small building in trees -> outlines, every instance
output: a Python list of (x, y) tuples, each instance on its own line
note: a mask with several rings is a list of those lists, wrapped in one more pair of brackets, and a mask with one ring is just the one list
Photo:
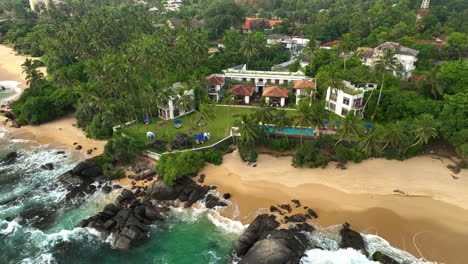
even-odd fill
[(309, 41), (309, 39), (298, 37), (300, 36), (293, 36), (291, 37), (283, 35), (269, 35), (267, 38), (267, 45), (281, 44), (285, 50), (289, 51), (293, 56), (296, 55), (300, 54), (302, 51), (306, 46)]
[(164, 8), (165, 6), (166, 10), (175, 11), (179, 10), (182, 5), (183, 5), (183, 1), (181, 0), (168, 0), (166, 4), (164, 4)]
[(273, 29), (275, 25), (282, 22), (282, 20), (272, 20), (265, 18), (257, 18), (247, 17), (245, 22), (244, 23), (241, 27), (241, 32), (244, 33), (248, 33), (256, 31), (256, 30)]
[(369, 83), (362, 87), (358, 87), (354, 85), (347, 81), (343, 81), (344, 86), (343, 89), (328, 87), (326, 97), (326, 103), (325, 108), (330, 111), (334, 113), (343, 117), (347, 115), (349, 111), (354, 110), (356, 116), (362, 116), (365, 106), (364, 98), (364, 94), (366, 91), (370, 91), (377, 88), (377, 84)]
[(263, 89), (262, 97), (264, 97), (267, 103), (275, 107), (285, 107), (287, 102), (287, 98), (289, 97), (289, 89), (284, 87), (275, 86), (271, 86), (269, 87), (265, 87), (264, 91)]
[(387, 49), (391, 49), (395, 52), (395, 56), (399, 64), (396, 71), (392, 72), (396, 76), (405, 79), (409, 78), (416, 67), (415, 64), (417, 60), (418, 51), (407, 47), (403, 46), (396, 42), (387, 42), (380, 45), (375, 48), (358, 48), (358, 55), (363, 62), (363, 64), (370, 67), (374, 67), (378, 61), (383, 55)]
[(303, 96), (311, 95), (307, 93), (312, 92), (312, 90), (316, 90), (317, 88), (316, 83), (315, 81), (307, 80), (299, 80), (301, 81), (296, 81), (295, 80), (293, 88), (294, 87), (293, 93), (294, 92), (296, 96), (296, 104), (299, 104), (299, 100), (300, 101), (302, 96)]
[(251, 102), (251, 97), (253, 96), (255, 88), (252, 86), (241, 84), (237, 84), (239, 85), (233, 85), (230, 89), (231, 94), (236, 97), (238, 105), (239, 104), (250, 104)]
[(211, 75), (206, 78), (208, 87), (208, 94), (211, 99), (217, 102), (219, 101), (220, 97), (220, 93), (225, 83), (225, 78), (221, 75)]
[[(184, 89), (181, 83), (179, 82), (174, 84), (169, 88), (175, 93), (169, 96), (167, 101), (165, 103), (158, 105), (158, 115), (161, 119), (168, 120), (175, 119), (179, 117), (190, 113), (195, 111), (195, 106), (193, 101), (194, 99), (194, 94), (193, 89)], [(187, 109), (183, 109), (179, 103), (179, 99), (183, 96), (188, 96), (191, 100), (190, 104)]]
[(340, 40), (336, 40), (328, 42), (327, 42), (321, 45), (320, 48), (325, 49), (332, 49), (332, 48), (340, 46), (341, 42)]

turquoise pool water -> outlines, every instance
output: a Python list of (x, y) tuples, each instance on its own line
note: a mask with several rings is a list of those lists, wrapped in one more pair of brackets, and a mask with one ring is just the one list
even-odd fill
[[(302, 128), (304, 129), (296, 128), (290, 128), (290, 127), (283, 129), (285, 130), (278, 130), (273, 128), (275, 127), (271, 126), (268, 126), (268, 131), (270, 132), (277, 133), (294, 134), (313, 135), (314, 135), (314, 130), (311, 128)], [(261, 127), (263, 127), (262, 125)]]

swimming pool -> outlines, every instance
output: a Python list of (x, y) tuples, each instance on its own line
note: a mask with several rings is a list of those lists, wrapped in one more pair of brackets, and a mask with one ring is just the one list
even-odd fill
[[(268, 126), (268, 131), (273, 133), (277, 133), (294, 134), (313, 135), (314, 135), (314, 130), (311, 128), (302, 128), (304, 129), (297, 128), (293, 128), (289, 127), (284, 129), (285, 130), (279, 130), (273, 129), (273, 126)], [(259, 126), (262, 127), (264, 126)]]

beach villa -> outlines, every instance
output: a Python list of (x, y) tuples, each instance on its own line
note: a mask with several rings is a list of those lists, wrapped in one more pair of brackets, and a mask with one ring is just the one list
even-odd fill
[(298, 81), (295, 81), (294, 84), (294, 92), (296, 96), (296, 104), (298, 104), (301, 98), (301, 96), (305, 96), (308, 95), (308, 91), (309, 89), (316, 90), (317, 88), (316, 83), (315, 81), (307, 80), (302, 80)]
[(250, 104), (251, 100), (252, 95), (253, 96), (255, 88), (251, 86), (240, 84), (236, 85), (233, 85), (230, 89), (231, 94), (235, 96), (238, 104)]
[(395, 51), (395, 56), (401, 66), (398, 70), (393, 72), (394, 75), (405, 79), (409, 78), (416, 67), (415, 65), (419, 51), (403, 46), (396, 42), (387, 42), (380, 45), (375, 48), (368, 48), (364, 47), (358, 48), (358, 57), (362, 60), (364, 65), (371, 67), (375, 67), (376, 63), (379, 59), (387, 49), (391, 49)]
[(287, 88), (276, 86), (271, 86), (269, 87), (265, 87), (262, 94), (262, 98), (263, 96), (268, 104), (269, 103), (271, 106), (278, 107), (285, 107), (286, 103), (287, 103), (287, 99), (289, 96), (289, 89)]
[[(196, 110), (193, 104), (190, 109), (185, 111), (178, 106), (177, 103), (178, 99), (182, 96), (178, 95), (171, 95), (165, 104), (158, 106), (158, 115), (161, 119), (168, 120), (174, 119), (192, 112)], [(183, 88), (181, 83), (175, 83), (170, 89), (173, 91), (176, 91)], [(185, 90), (183, 95), (188, 95), (192, 97), (193, 100), (194, 95), (193, 90)]]
[(220, 97), (220, 93), (225, 83), (225, 78), (220, 75), (211, 75), (206, 78), (208, 87), (208, 94), (211, 99), (217, 102), (219, 101)]
[(357, 87), (349, 82), (347, 81), (343, 81), (344, 85), (344, 90), (328, 87), (326, 97), (326, 104), (325, 108), (330, 111), (340, 116), (345, 117), (350, 110), (354, 110), (356, 116), (361, 116), (364, 110), (365, 103), (364, 100), (364, 93), (377, 88), (377, 84), (369, 83), (362, 87)]

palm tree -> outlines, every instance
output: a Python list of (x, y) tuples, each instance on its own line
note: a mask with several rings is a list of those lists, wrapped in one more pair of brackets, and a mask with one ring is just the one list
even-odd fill
[[(291, 119), (287, 117), (286, 110), (282, 109), (278, 109), (276, 113), (276, 119), (275, 117), (272, 121), (276, 131), (283, 131), (288, 127), (292, 125), (292, 121)], [(286, 138), (286, 134), (284, 131), (284, 135)]]
[(256, 122), (261, 122), (263, 126), (262, 127), (263, 132), (266, 134), (267, 138), (269, 138), (269, 134), (268, 131), (269, 129), (267, 125), (271, 123), (273, 110), (275, 110), (270, 106), (269, 106), (267, 102), (262, 98), (262, 100), (259, 106), (255, 111), (253, 114), (254, 118)]
[(324, 72), (327, 73), (323, 75), (320, 80), (320, 84), (319, 88), (323, 91), (327, 91), (325, 90), (329, 87), (333, 88), (332, 89), (332, 91), (341, 90), (345, 89), (344, 88), (344, 84), (342, 79), (338, 76), (338, 72), (332, 67), (328, 65), (327, 66), (323, 66), (324, 68)]
[(303, 55), (304, 53), (307, 57), (309, 61), (309, 63), (312, 63), (313, 60), (318, 53), (319, 49), (318, 42), (314, 39), (310, 39), (303, 51)]
[(34, 88), (40, 84), (44, 79), (44, 74), (36, 68), (40, 67), (39, 66), (39, 62), (38, 60), (26, 59), (24, 63), (21, 65), (23, 69), (23, 71), (22, 72), (26, 74), (26, 78), (27, 84), (31, 87), (29, 88)]
[(177, 98), (175, 103), (179, 108), (179, 109), (185, 113), (185, 118), (187, 118), (187, 112), (191, 110), (193, 107), (194, 99), (193, 101), (193, 96), (189, 91), (188, 89), (179, 89), (177, 92)]
[(385, 76), (386, 73), (392, 73), (396, 71), (398, 67), (399, 63), (394, 50), (392, 49), (387, 49), (382, 53), (384, 54), (377, 59), (375, 66), (377, 70), (378, 71), (382, 73), (382, 77), (381, 84), (379, 92), (379, 98), (378, 96), (376, 110), (380, 102), (382, 91), (384, 86)]
[(302, 100), (308, 101), (310, 105), (316, 103), (317, 99), (316, 94), (317, 96), (317, 91), (315, 88), (311, 87), (305, 89), (306, 93), (304, 94), (299, 95), (300, 102)]
[(439, 82), (436, 77), (434, 73), (430, 73), (423, 79), (418, 81), (416, 85), (419, 89), (423, 90), (423, 92), (429, 96), (432, 96), (434, 100), (441, 99), (444, 93), (444, 88)]
[(369, 156), (380, 153), (381, 133), (379, 129), (375, 128), (374, 128), (369, 131), (369, 133), (360, 139), (359, 146), (362, 152)]
[(355, 41), (351, 33), (345, 33), (347, 34), (343, 34), (340, 45), (340, 49), (344, 56), (344, 69), (346, 69), (346, 57), (351, 51), (355, 49)]
[(318, 128), (319, 132), (320, 135), (322, 133), (321, 132), (324, 127), (324, 120), (328, 119), (330, 115), (330, 111), (326, 110), (325, 107), (325, 103), (326, 102), (322, 101), (316, 103), (312, 105), (311, 106), (312, 124)]
[(227, 90), (223, 97), (222, 102), (225, 106), (226, 104), (228, 108), (228, 114), (229, 122), (231, 125), (231, 116), (230, 111), (231, 105), (235, 104), (236, 100), (234, 95), (228, 90)]
[(414, 128), (412, 132), (414, 133), (417, 139), (417, 141), (411, 146), (414, 146), (420, 143), (427, 144), (430, 140), (430, 139), (438, 137), (438, 129), (439, 123), (434, 119), (432, 115), (428, 114), (423, 114), (414, 120)]
[(383, 152), (385, 150), (387, 146), (391, 146), (397, 150), (397, 155), (398, 157), (402, 151), (403, 153), (403, 147), (404, 143), (407, 139), (406, 132), (402, 122), (400, 121), (396, 121), (396, 122), (389, 125), (385, 128), (385, 133), (383, 136), (383, 140), (387, 142), (386, 143), (382, 149)]
[(302, 132), (303, 128), (307, 128), (313, 125), (313, 118), (312, 107), (307, 103), (300, 103), (297, 112), (296, 110), (296, 115), (293, 116), (295, 126), (299, 126), (300, 128), (300, 140), (301, 146), (303, 141), (303, 136)]
[(249, 116), (245, 114), (241, 114), (240, 118), (234, 122), (234, 126), (238, 128), (238, 133), (240, 133), (240, 141), (244, 143), (249, 142), (253, 142), (258, 136), (258, 127), (256, 123)]
[(356, 125), (356, 118), (354, 110), (352, 110), (347, 113), (342, 125), (338, 128), (337, 133), (339, 135), (339, 139), (335, 145), (335, 146), (340, 142), (346, 139), (348, 143), (352, 140), (350, 139), (352, 135), (357, 135), (358, 133)]
[(199, 106), (199, 110), (197, 111), (196, 112), (196, 117), (198, 120), (198, 124), (199, 126), (204, 125), (206, 125), (207, 122), (213, 120), (215, 117), (215, 113), (214, 106), (210, 104), (204, 103)]
[(258, 57), (263, 47), (263, 43), (259, 41), (257, 37), (253, 34), (248, 34), (245, 39), (242, 43), (240, 48), (240, 52), (245, 56), (248, 58), (248, 63), (250, 63), (250, 60), (255, 57)]

